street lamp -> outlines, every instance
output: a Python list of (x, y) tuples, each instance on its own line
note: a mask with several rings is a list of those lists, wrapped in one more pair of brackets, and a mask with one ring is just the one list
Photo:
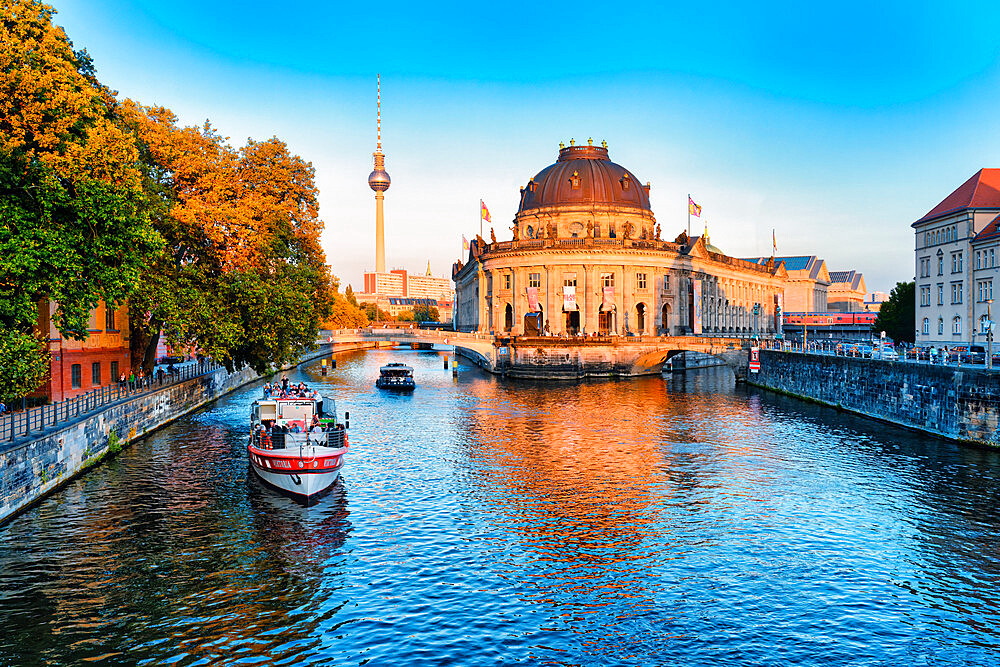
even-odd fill
[(987, 346), (986, 365), (988, 369), (992, 367), (992, 338), (993, 324), (991, 318), (991, 309), (992, 299), (987, 299)]

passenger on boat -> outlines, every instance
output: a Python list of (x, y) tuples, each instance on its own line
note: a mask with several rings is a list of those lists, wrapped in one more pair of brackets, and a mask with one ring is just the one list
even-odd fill
[(321, 430), (321, 423), (317, 414), (314, 414), (310, 426), (310, 431)]
[(281, 383), (282, 385), (282, 389), (286, 391), (287, 391), (288, 387), (289, 381), (287, 376), (283, 376)]
[(302, 428), (300, 427), (299, 423), (295, 422), (293, 422), (290, 428), (290, 432), (293, 433), (300, 433), (302, 432)]

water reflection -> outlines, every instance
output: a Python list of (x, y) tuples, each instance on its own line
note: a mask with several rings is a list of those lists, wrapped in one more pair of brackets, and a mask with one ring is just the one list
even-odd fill
[[(998, 454), (959, 448), (823, 408), (736, 386), (725, 368), (662, 378), (551, 387), (504, 383), (463, 365), (456, 379), (436, 352), (375, 350), (337, 356), (338, 370), (323, 378), (318, 364), (294, 373), (336, 398), (339, 412), (352, 411), (351, 452), (340, 483), (318, 504), (308, 509), (267, 489), (248, 469), (244, 448), (249, 406), (257, 390), (249, 387), (160, 431), (0, 529), (0, 664), (138, 663), (427, 664), (986, 664), (998, 662)], [(411, 397), (382, 393), (372, 386), (380, 365), (400, 358), (416, 368), (418, 388)]]

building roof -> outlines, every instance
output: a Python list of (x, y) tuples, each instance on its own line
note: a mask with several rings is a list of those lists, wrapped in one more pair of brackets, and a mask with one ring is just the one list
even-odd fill
[[(808, 271), (809, 277), (815, 279), (820, 275), (824, 262), (815, 256), (791, 256), (789, 257), (774, 257), (775, 263), (784, 263), (786, 271)], [(770, 257), (757, 257), (753, 258), (744, 258), (748, 261), (759, 264), (766, 264)]]
[(968, 209), (983, 208), (1000, 209), (1000, 169), (994, 168), (982, 168), (921, 218), (915, 222), (913, 226)]
[(863, 274), (854, 270), (848, 270), (846, 271), (834, 271), (830, 272), (830, 276), (831, 284), (836, 283), (843, 283), (848, 285), (851, 290), (858, 290), (862, 288), (863, 280)]
[(998, 215), (983, 229), (973, 238), (973, 243), (981, 241), (990, 240), (1000, 237), (1000, 215)]
[(648, 195), (648, 186), (644, 186), (630, 171), (610, 160), (606, 146), (575, 145), (561, 147), (557, 161), (536, 174), (521, 191), (521, 198), (518, 213), (551, 206), (608, 205), (651, 212)]

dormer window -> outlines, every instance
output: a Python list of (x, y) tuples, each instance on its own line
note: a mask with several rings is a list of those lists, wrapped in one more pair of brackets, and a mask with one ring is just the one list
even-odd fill
[(626, 173), (620, 180), (623, 190), (630, 190), (630, 176)]
[(580, 179), (578, 171), (574, 171), (569, 180), (571, 184), (572, 189), (579, 189), (580, 185)]
[(533, 179), (531, 180), (530, 180), (527, 186), (527, 189), (529, 193), (534, 193), (536, 188), (536, 184)]

